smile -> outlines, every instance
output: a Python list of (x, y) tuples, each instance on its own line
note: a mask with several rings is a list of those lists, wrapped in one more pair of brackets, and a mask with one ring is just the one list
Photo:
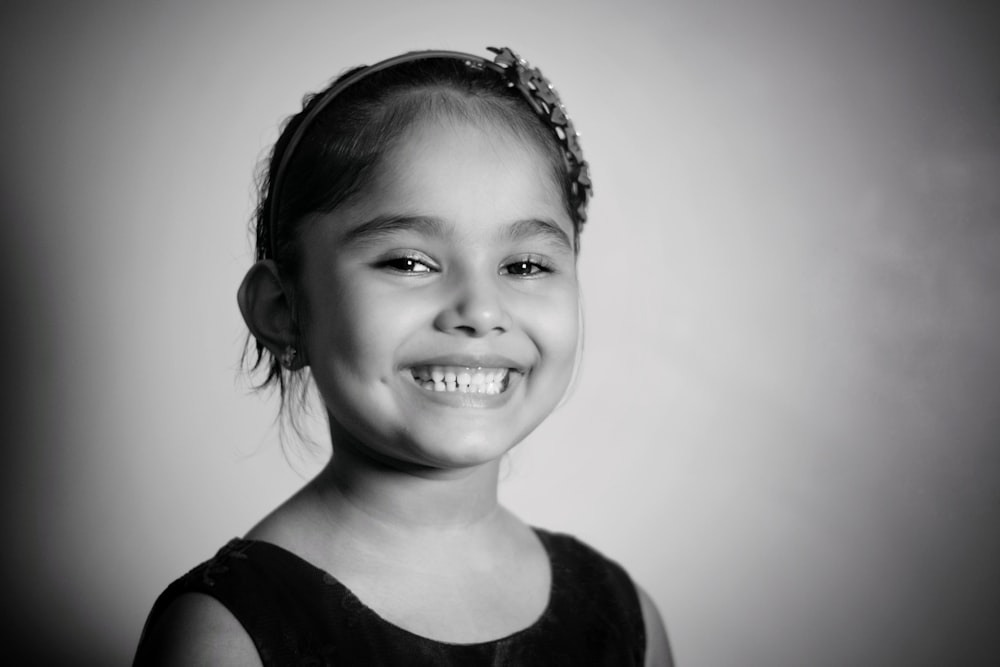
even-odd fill
[(460, 366), (422, 366), (410, 369), (414, 381), (426, 391), (495, 395), (503, 393), (509, 385), (509, 368), (468, 367)]

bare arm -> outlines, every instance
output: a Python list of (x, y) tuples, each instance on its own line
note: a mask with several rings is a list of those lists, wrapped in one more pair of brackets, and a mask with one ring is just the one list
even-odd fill
[(674, 667), (671, 651), (663, 622), (658, 610), (651, 598), (642, 588), (637, 586), (647, 637), (645, 667)]
[(148, 629), (148, 636), (144, 637), (134, 662), (134, 667), (214, 666), (227, 667), (245, 666), (252, 667), (262, 666), (256, 647), (247, 632), (232, 614), (219, 602), (213, 598), (199, 593), (187, 593), (177, 598), (166, 610), (155, 625)]

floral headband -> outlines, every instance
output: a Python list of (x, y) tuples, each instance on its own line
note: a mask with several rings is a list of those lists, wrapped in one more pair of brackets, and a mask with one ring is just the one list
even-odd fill
[(593, 191), (588, 164), (584, 158), (577, 133), (552, 85), (537, 68), (532, 67), (509, 48), (487, 47), (496, 57), (491, 61), (478, 56), (453, 51), (420, 51), (403, 54), (360, 69), (330, 88), (312, 108), (295, 130), (285, 147), (271, 179), (268, 195), (269, 205), (267, 223), (258, 228), (258, 259), (276, 257), (275, 236), (273, 227), (278, 211), (278, 198), (284, 176), (295, 150), (313, 121), (332, 101), (338, 94), (365, 77), (400, 64), (427, 59), (447, 58), (463, 61), (467, 67), (497, 72), (512, 87), (517, 89), (535, 112), (552, 130), (564, 154), (572, 180), (570, 207), (575, 211), (581, 226), (586, 220), (587, 203)]

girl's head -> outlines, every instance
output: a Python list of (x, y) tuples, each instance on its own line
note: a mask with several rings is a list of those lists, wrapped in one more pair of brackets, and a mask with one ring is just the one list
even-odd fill
[[(390, 366), (419, 391), (413, 408), (429, 397), (434, 405), (473, 404), (468, 390), (452, 392), (439, 376), (471, 368), (472, 391), (479, 391), (474, 369), (484, 367), (482, 387), (484, 404), (507, 402), (519, 391), (538, 404), (548, 404), (548, 396), (565, 383), (562, 335), (577, 335), (575, 256), (589, 190), (588, 172), (573, 130), (547, 80), (504, 49), (493, 63), (460, 54), (426, 52), (409, 55), (346, 73), (324, 92), (306, 99), (303, 110), (286, 124), (267, 166), (256, 223), (258, 261), (241, 287), (240, 306), (257, 342), (256, 366), (267, 364), (266, 384), (278, 382), (284, 396), (304, 365), (310, 365), (334, 424), (347, 428), (346, 436), (371, 427), (363, 415), (345, 408), (368, 389), (348, 384), (370, 372), (377, 390), (385, 390)], [(470, 315), (469, 305), (500, 318), (493, 326)], [(479, 417), (493, 411), (470, 408), (470, 431)], [(542, 360), (531, 339), (552, 353)], [(433, 396), (434, 382), (446, 385), (441, 396)], [(391, 396), (372, 397), (385, 409)], [(352, 367), (347, 356), (368, 369)], [(391, 303), (395, 315), (381, 308)], [(486, 382), (493, 369), (494, 387)], [(414, 415), (399, 413), (412, 424)]]

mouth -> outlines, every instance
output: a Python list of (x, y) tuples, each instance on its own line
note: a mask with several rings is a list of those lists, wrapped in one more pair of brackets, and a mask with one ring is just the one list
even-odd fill
[(509, 387), (511, 368), (502, 368), (428, 365), (410, 368), (410, 372), (415, 383), (426, 391), (446, 393), (500, 395)]

